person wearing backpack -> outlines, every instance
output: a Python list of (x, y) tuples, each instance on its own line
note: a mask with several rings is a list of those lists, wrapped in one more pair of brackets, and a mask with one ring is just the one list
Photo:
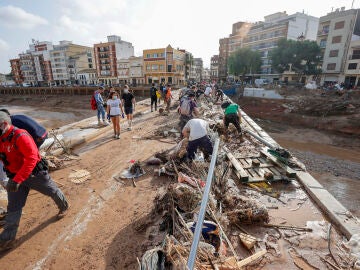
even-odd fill
[(99, 89), (94, 92), (93, 98), (95, 99), (96, 103), (97, 111), (98, 125), (101, 125), (100, 117), (101, 117), (104, 125), (108, 125), (108, 123), (105, 118), (105, 116), (104, 101), (101, 94), (103, 93), (105, 88), (102, 86), (100, 86)]
[(69, 205), (63, 193), (56, 185), (48, 173), (48, 167), (46, 162), (41, 157), (38, 149), (31, 135), (25, 129), (18, 129), (12, 124), (10, 116), (6, 113), (0, 110), (0, 158), (5, 166), (5, 170), (9, 179), (7, 183), (6, 188), (8, 195), (8, 200), (7, 213), (5, 219), (4, 229), (0, 234), (0, 252), (12, 248), (15, 240), (22, 213), (22, 210), (25, 205), (30, 189), (33, 189), (47, 196), (51, 197), (59, 209), (57, 216), (59, 219), (64, 217), (68, 213)]
[(150, 89), (151, 106), (151, 112), (153, 112), (153, 104), (155, 104), (155, 111), (157, 111), (157, 88), (156, 88), (154, 83), (152, 83), (152, 87)]
[(186, 123), (195, 116), (199, 116), (199, 113), (195, 99), (195, 93), (192, 92), (185, 96), (181, 98), (180, 102), (179, 111), (178, 109), (180, 116), (180, 129), (182, 130)]
[(13, 125), (18, 128), (23, 129), (25, 129), (32, 137), (37, 147), (40, 148), (40, 147), (48, 137), (48, 133), (46, 129), (36, 121), (30, 117), (29, 117), (25, 115), (18, 114), (12, 115), (10, 113), (7, 109), (0, 109), (0, 111), (7, 113), (9, 115)]

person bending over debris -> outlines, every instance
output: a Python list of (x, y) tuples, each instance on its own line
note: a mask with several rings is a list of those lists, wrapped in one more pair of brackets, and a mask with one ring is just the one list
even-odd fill
[(222, 90), (223, 89), (218, 88), (220, 89), (217, 89), (215, 94), (216, 98), (216, 101), (214, 102), (218, 102), (219, 98), (222, 103), (223, 99), (224, 94)]
[(18, 129), (12, 125), (10, 117), (4, 112), (0, 112), (0, 156), (5, 168), (5, 170), (9, 179), (6, 188), (8, 196), (7, 216), (6, 214), (4, 229), (0, 235), (0, 251), (6, 250), (12, 248), (17, 232), (22, 212), (22, 209), (25, 205), (29, 190), (33, 189), (47, 196), (51, 197), (59, 208), (58, 219), (65, 216), (69, 207), (68, 203), (63, 193), (56, 185), (48, 173), (48, 165), (46, 160), (41, 157), (33, 139), (27, 131), (22, 129)]
[(179, 109), (180, 119), (180, 129), (184, 129), (183, 128), (188, 121), (194, 117), (192, 116), (197, 116), (199, 115), (199, 111), (195, 100), (195, 94), (196, 93), (192, 92), (186, 96), (186, 95), (181, 98), (180, 103)]
[(122, 102), (124, 106), (125, 113), (127, 117), (128, 124), (128, 128), (126, 129), (130, 130), (132, 129), (133, 111), (135, 111), (135, 98), (133, 94), (129, 92), (129, 86), (127, 85), (125, 85), (124, 90), (124, 92), (122, 96)]
[(189, 160), (193, 160), (197, 151), (200, 146), (204, 152), (204, 157), (206, 158), (213, 153), (213, 147), (209, 137), (208, 132), (209, 126), (207, 121), (197, 118), (195, 118), (188, 121), (184, 127), (182, 131), (183, 136), (189, 138), (187, 149), (187, 157)]
[(225, 110), (224, 113), (225, 114), (224, 121), (224, 125), (226, 130), (231, 122), (236, 128), (240, 136), (241, 134), (242, 136), (242, 131), (240, 125), (241, 120), (241, 116), (240, 112), (239, 107), (237, 104), (226, 101), (220, 106)]

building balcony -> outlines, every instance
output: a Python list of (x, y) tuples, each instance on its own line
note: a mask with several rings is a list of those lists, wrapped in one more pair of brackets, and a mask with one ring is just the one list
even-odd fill
[(354, 55), (349, 55), (348, 61), (349, 60), (355, 60), (360, 59), (360, 54), (352, 54)]
[(329, 35), (327, 34), (329, 34), (329, 30), (327, 29), (328, 30), (322, 29), (324, 30), (319, 30), (317, 34), (317, 36)]

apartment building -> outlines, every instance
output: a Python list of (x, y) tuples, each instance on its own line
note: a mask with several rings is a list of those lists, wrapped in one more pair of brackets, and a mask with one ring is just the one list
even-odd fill
[(52, 71), (50, 67), (50, 56), (49, 52), (53, 47), (51, 42), (43, 41), (41, 42), (33, 40), (31, 45), (29, 45), (29, 49), (19, 55), (19, 58), (13, 59), (10, 60), (10, 63), (15, 82), (17, 84), (26, 83), (33, 86), (49, 85), (52, 80)]
[(137, 57), (133, 56), (129, 58), (129, 80), (131, 85), (133, 86), (145, 84), (145, 80), (143, 72), (143, 57)]
[(130, 63), (129, 59), (120, 59), (118, 60), (117, 61), (118, 79), (120, 84), (124, 85), (129, 83), (130, 76), (129, 78), (130, 70)]
[(77, 72), (76, 76), (76, 80), (79, 85), (93, 85), (97, 84), (97, 78), (96, 69), (92, 68), (87, 68), (89, 69), (84, 69)]
[(223, 38), (219, 40), (219, 80), (224, 81), (226, 81), (228, 74), (228, 68), (229, 48), (229, 38)]
[[(219, 75), (223, 79), (227, 70), (227, 66), (222, 66), (227, 63), (227, 59), (231, 53), (235, 52), (238, 48), (248, 48), (261, 53), (262, 61), (261, 70), (260, 74), (251, 74), (260, 77), (272, 79), (279, 79), (281, 74), (278, 74), (271, 66), (271, 60), (269, 57), (269, 52), (277, 46), (279, 40), (283, 38), (297, 40), (300, 36), (304, 39), (311, 40), (316, 40), (319, 19), (315, 17), (302, 13), (297, 13), (289, 15), (285, 12), (278, 12), (264, 17), (264, 21), (253, 23), (240, 22), (233, 24), (232, 33), (227, 39), (227, 41), (220, 39), (219, 58)], [(228, 48), (224, 48), (227, 42)]]
[(94, 54), (95, 64), (99, 81), (109, 85), (118, 84), (119, 82), (118, 64), (118, 60), (123, 59), (129, 59), (129, 57), (134, 56), (134, 48), (132, 43), (125, 41), (121, 40), (120, 36), (113, 35), (107, 37), (108, 42), (102, 43), (94, 44)]
[(93, 68), (93, 59), (92, 48), (90, 47), (74, 44), (70, 41), (60, 41), (58, 45), (54, 45), (53, 50), (50, 51), (51, 66), (53, 75), (53, 81), (58, 85), (63, 85), (74, 84), (78, 83), (77, 80), (77, 73), (82, 70), (86, 69)]
[(195, 69), (195, 81), (199, 82), (203, 80), (203, 62), (202, 58), (193, 58), (193, 65)]
[(24, 82), (24, 77), (21, 70), (20, 62), (20, 58), (16, 58), (14, 59), (10, 59), (11, 70), (15, 84), (20, 85)]
[(29, 52), (27, 53), (23, 53), (19, 54), (20, 69), (23, 77), (24, 78), (23, 82), (32, 86), (36, 86), (37, 84), (37, 80), (35, 66), (34, 59), (33, 55)]
[(356, 24), (356, 32), (353, 33), (348, 52), (344, 73), (344, 82), (346, 86), (351, 87), (355, 86), (359, 87), (360, 85), (360, 30), (360, 22), (359, 20)]
[(49, 85), (53, 79), (51, 65), (50, 52), (53, 48), (53, 44), (51, 42), (45, 41), (40, 42), (38, 41), (33, 40), (33, 44), (30, 45), (30, 52), (33, 56), (34, 65), (36, 76), (36, 80), (38, 85)]
[(346, 78), (346, 83), (354, 85), (358, 82), (359, 65), (358, 65), (360, 57), (359, 36), (360, 27), (359, 25), (360, 21), (357, 19), (358, 9), (345, 10), (343, 6), (342, 8), (329, 13), (327, 15), (320, 17), (317, 37), (317, 41), (322, 50), (322, 69), (321, 84), (335, 82), (345, 82), (345, 76)]
[(144, 71), (145, 83), (151, 84), (152, 83), (160, 83), (162, 82), (179, 85), (183, 85), (185, 82), (185, 52), (175, 49), (169, 45), (165, 48), (149, 49), (143, 50)]
[(219, 77), (219, 55), (215, 55), (211, 57), (210, 66), (210, 80), (213, 81), (217, 82)]
[(206, 82), (210, 81), (210, 69), (208, 68), (203, 68), (202, 71), (202, 76), (201, 74), (202, 81), (208, 81)]

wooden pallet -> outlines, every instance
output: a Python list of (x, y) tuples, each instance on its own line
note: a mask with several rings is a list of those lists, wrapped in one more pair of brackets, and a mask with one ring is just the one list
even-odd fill
[(296, 172), (290, 168), (285, 165), (283, 166), (277, 162), (275, 157), (273, 157), (263, 149), (260, 154), (250, 157), (244, 157), (236, 158), (240, 155), (235, 156), (231, 153), (227, 151), (227, 156), (233, 165), (233, 169), (235, 173), (241, 182), (246, 183), (266, 182), (270, 182), (286, 180), (288, 181), (296, 176)]

